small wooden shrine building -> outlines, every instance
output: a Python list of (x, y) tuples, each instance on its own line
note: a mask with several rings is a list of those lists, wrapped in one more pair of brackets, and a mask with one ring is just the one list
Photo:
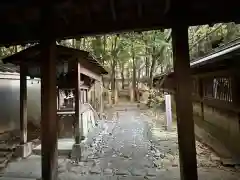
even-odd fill
[[(99, 90), (102, 92), (102, 74), (107, 74), (107, 72), (93, 56), (88, 52), (58, 45), (53, 48), (56, 53), (56, 61), (50, 65), (56, 70), (44, 68), (46, 67), (41, 68), (41, 45), (37, 44), (22, 51), (3, 59), (3, 63), (10, 63), (20, 67), (20, 120), (21, 142), (22, 156), (27, 156), (29, 152), (27, 151), (28, 147), (27, 138), (27, 90), (26, 77), (29, 76), (32, 78), (41, 78), (41, 104), (42, 102), (41, 114), (42, 118), (41, 125), (42, 137), (41, 135), (42, 145), (42, 152), (43, 154), (49, 151), (49, 146), (54, 147), (54, 152), (50, 155), (55, 156), (57, 147), (56, 141), (50, 143), (49, 136), (44, 135), (53, 131), (52, 138), (56, 139), (61, 116), (68, 115), (72, 116), (74, 120), (72, 123), (74, 127), (74, 131), (75, 143), (78, 145), (83, 137), (82, 117), (83, 109), (83, 104), (87, 102), (89, 98), (88, 96), (88, 92), (91, 87), (95, 87), (94, 83), (99, 82), (101, 85)], [(70, 92), (71, 91), (74, 96), (71, 100), (71, 107), (62, 108), (60, 102), (60, 90)], [(97, 110), (101, 113), (103, 110), (103, 102), (102, 95), (100, 92), (100, 108)], [(58, 121), (54, 121), (50, 118), (45, 116), (50, 114), (59, 117)], [(54, 86), (48, 81), (43, 79), (51, 79), (56, 82), (56, 86)], [(54, 76), (50, 76), (47, 72), (54, 71)], [(49, 110), (47, 110), (43, 107), (46, 102)], [(47, 50), (46, 53), (50, 53)], [(48, 88), (50, 85), (52, 88)]]

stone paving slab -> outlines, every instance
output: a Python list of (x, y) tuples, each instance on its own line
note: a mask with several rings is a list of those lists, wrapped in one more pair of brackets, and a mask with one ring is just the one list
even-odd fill
[[(58, 155), (62, 156), (66, 156), (70, 154), (73, 146), (74, 144), (75, 143), (73, 138), (61, 138), (63, 139), (58, 139)], [(41, 144), (39, 145), (33, 149), (33, 152), (38, 155), (41, 155)]]
[(7, 168), (6, 168), (1, 172), (4, 176), (11, 177), (21, 177), (25, 178), (27, 177), (36, 178), (40, 178), (41, 176), (41, 156), (39, 156), (33, 155), (26, 159), (22, 159), (18, 161), (14, 161), (8, 164)]
[(59, 174), (58, 179), (59, 180), (118, 180), (118, 177), (116, 176), (108, 176), (94, 175), (78, 176), (77, 174), (73, 173), (69, 172), (71, 173), (65, 173)]
[[(10, 162), (6, 168), (0, 172), (0, 176), (18, 178), (16, 177), (25, 178), (41, 178), (41, 156), (35, 155), (31, 155), (31, 156), (25, 159), (20, 159), (22, 160)], [(59, 167), (64, 166), (64, 173), (66, 170), (66, 164), (70, 161), (63, 158), (59, 158), (58, 161), (58, 165)]]

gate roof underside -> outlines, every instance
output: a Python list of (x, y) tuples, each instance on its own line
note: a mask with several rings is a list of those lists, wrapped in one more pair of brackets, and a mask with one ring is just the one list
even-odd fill
[(100, 34), (135, 30), (136, 31), (164, 28), (169, 28), (175, 26), (176, 24), (180, 25), (184, 23), (188, 25), (210, 24), (220, 22), (238, 21), (240, 17), (239, 6), (238, 1), (232, 0), (224, 1), (220, 3), (218, 0), (193, 0), (189, 1), (177, 0), (87, 0), (89, 1), (65, 0), (46, 1), (38, 0), (2, 0), (0, 3), (0, 17), (1, 21), (0, 36), (0, 44), (5, 45), (22, 44), (39, 40), (44, 26), (41, 17), (41, 12), (46, 12), (43, 7), (52, 7), (50, 12), (53, 14), (54, 34), (57, 39), (80, 37), (88, 35), (95, 35)]

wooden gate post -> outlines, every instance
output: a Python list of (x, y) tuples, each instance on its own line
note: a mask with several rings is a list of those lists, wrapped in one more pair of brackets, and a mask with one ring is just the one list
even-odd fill
[(57, 180), (57, 160), (58, 156), (57, 147), (57, 110), (56, 97), (57, 99), (56, 92), (56, 61), (55, 56), (56, 50), (56, 46), (55, 39), (51, 41), (41, 42), (42, 60), (41, 73), (42, 77), (41, 84), (41, 130), (42, 134), (41, 141), (42, 147), (41, 145), (42, 159), (42, 180)]
[(57, 140), (58, 129), (57, 122), (57, 104), (56, 99), (57, 101), (56, 90), (56, 40), (54, 36), (54, 12), (52, 4), (45, 4), (41, 12), (42, 27), (42, 31), (40, 43), (41, 49), (41, 138), (42, 170), (42, 180), (56, 180), (57, 178), (58, 155)]
[(32, 144), (30, 141), (28, 144), (27, 139), (27, 78), (26, 80), (27, 74), (27, 66), (25, 63), (21, 63), (20, 68), (20, 145), (17, 146), (15, 152), (16, 156), (20, 157), (24, 157), (24, 158), (28, 156), (32, 153)]
[[(75, 78), (75, 83), (74, 81), (75, 87), (75, 120), (74, 127), (75, 135), (74, 133), (75, 139), (75, 144), (80, 144), (81, 140), (80, 133), (80, 123), (81, 119), (80, 121), (81, 116), (80, 113), (81, 103), (80, 99), (81, 95), (80, 84), (80, 64), (77, 59), (75, 65), (75, 72), (74, 70)], [(81, 127), (82, 129), (82, 126)]]
[(80, 64), (77, 58), (75, 62), (74, 78), (75, 94), (75, 114), (74, 131), (75, 143), (73, 146), (72, 150), (71, 157), (77, 161), (79, 161), (81, 160), (82, 152), (81, 142), (83, 135), (83, 121), (82, 117), (81, 98), (81, 91), (82, 93), (80, 86), (81, 79), (80, 70)]
[(25, 144), (27, 141), (27, 81), (26, 77), (27, 69), (26, 65), (22, 63), (20, 66), (20, 132), (21, 130), (20, 142), (21, 144)]
[(179, 146), (180, 166), (181, 180), (198, 180), (197, 173), (197, 166), (196, 155), (195, 138), (194, 129), (193, 112), (192, 101), (191, 97), (192, 91), (192, 85), (190, 75), (190, 62), (189, 58), (188, 35), (188, 26), (178, 24), (178, 25), (174, 26), (172, 30), (172, 38), (173, 54), (174, 68), (176, 88), (176, 111), (177, 117), (178, 139)]

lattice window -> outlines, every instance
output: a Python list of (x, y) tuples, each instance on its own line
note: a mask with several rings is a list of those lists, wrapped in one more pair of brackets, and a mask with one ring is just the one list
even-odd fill
[(203, 79), (204, 97), (212, 98), (220, 100), (229, 101), (227, 102), (232, 102), (232, 82), (230, 77), (211, 77), (209, 78), (205, 78)]

